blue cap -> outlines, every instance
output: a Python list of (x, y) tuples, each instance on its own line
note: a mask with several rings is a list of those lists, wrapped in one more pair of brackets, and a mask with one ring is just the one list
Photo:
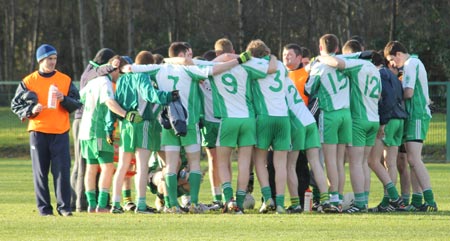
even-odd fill
[(36, 56), (37, 62), (39, 62), (43, 59), (48, 57), (52, 55), (57, 55), (57, 53), (56, 49), (52, 46), (47, 44), (43, 44), (38, 48), (36, 52)]
[(127, 56), (121, 56), (121, 58), (125, 60), (128, 64), (133, 64), (133, 59), (132, 61), (131, 57)]

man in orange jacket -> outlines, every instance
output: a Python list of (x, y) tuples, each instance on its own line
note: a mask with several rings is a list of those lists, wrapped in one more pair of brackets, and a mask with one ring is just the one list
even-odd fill
[[(39, 64), (39, 70), (35, 71), (29, 75), (25, 77), (18, 87), (14, 98), (11, 104), (12, 111), (22, 119), (29, 118), (28, 129), (30, 136), (30, 152), (32, 161), (33, 177), (37, 205), (40, 215), (45, 216), (53, 215), (53, 208), (51, 204), (49, 188), (48, 187), (48, 174), (51, 169), (54, 181), (55, 193), (57, 201), (56, 209), (59, 215), (64, 216), (72, 216), (70, 204), (71, 197), (70, 174), (70, 168), (71, 162), (69, 148), (69, 133), (70, 125), (69, 114), (79, 108), (80, 106), (78, 89), (73, 85), (70, 77), (56, 70), (57, 52), (53, 46), (47, 44), (43, 44), (37, 49), (36, 58)], [(56, 108), (48, 108), (47, 100), (51, 101), (50, 94), (56, 99)], [(32, 93), (37, 97), (32, 101), (26, 101), (23, 97)], [(54, 91), (50, 92), (49, 90), (52, 85), (56, 87)]]

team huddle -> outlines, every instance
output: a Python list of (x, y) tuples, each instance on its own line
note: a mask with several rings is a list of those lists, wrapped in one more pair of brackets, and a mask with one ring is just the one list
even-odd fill
[[(29, 119), (30, 145), (37, 204), (41, 216), (53, 215), (48, 186), (49, 168), (56, 179), (55, 184), (58, 214), (71, 217), (72, 210), (119, 214), (129, 211), (142, 214), (163, 213), (202, 213), (208, 210), (220, 210), (224, 213), (244, 214), (249, 192), (253, 191), (251, 174), (254, 169), (261, 188), (262, 203), (258, 212), (302, 213), (303, 193), (299, 188), (300, 173), (296, 172), (300, 153), (304, 153), (312, 173), (314, 196), (313, 210), (322, 213), (388, 212), (395, 211), (437, 211), (428, 173), (421, 159), (421, 151), (431, 117), (426, 72), (422, 62), (397, 41), (388, 42), (383, 53), (364, 51), (361, 41), (349, 40), (343, 46), (341, 55), (336, 55), (340, 44), (334, 34), (326, 34), (319, 39), (320, 54), (309, 62), (304, 49), (294, 43), (284, 46), (282, 62), (278, 60), (262, 40), (252, 40), (244, 53), (236, 54), (230, 39), (217, 39), (213, 50), (193, 59), (192, 49), (187, 42), (173, 42), (169, 48), (169, 58), (162, 59), (148, 51), (140, 51), (133, 62), (129, 57), (116, 55), (111, 49), (101, 49), (86, 68), (81, 78), (79, 92), (67, 76), (55, 70), (57, 52), (53, 46), (43, 45), (36, 51), (40, 69), (26, 77), (19, 86), (11, 105), (13, 112), (23, 119)], [(403, 146), (411, 170), (413, 198), (409, 204), (409, 195), (400, 195), (396, 188), (398, 147)], [(205, 205), (200, 202), (199, 193), (204, 174), (200, 164), (202, 145), (207, 153), (212, 203)], [(384, 185), (384, 197), (378, 206), (368, 209), (371, 169)], [(345, 155), (348, 160), (354, 200), (345, 210), (342, 205), (345, 179)], [(69, 113), (76, 111), (73, 123), (75, 162), (70, 181), (69, 128)], [(233, 149), (237, 157), (237, 188), (233, 190), (231, 161)], [(156, 208), (149, 207), (146, 200), (148, 188), (156, 197)], [(55, 109), (49, 108), (46, 100), (53, 96), (59, 101)], [(131, 177), (134, 178), (136, 196), (135, 203), (131, 196)], [(118, 146), (118, 165), (114, 165), (114, 146)], [(291, 202), (286, 206), (285, 195), (287, 185)], [(273, 163), (274, 172), (268, 171), (267, 162)], [(399, 71), (402, 75), (401, 80), (391, 71)], [(49, 91), (50, 86), (56, 86), (56, 90)]]

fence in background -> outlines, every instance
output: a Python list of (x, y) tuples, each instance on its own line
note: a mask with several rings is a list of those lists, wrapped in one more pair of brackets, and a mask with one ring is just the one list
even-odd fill
[[(450, 99), (449, 94), (450, 82), (429, 82), (429, 90), (430, 98), (432, 102), (431, 106), (433, 117), (431, 121), (429, 131), (423, 149), (424, 160), (432, 162), (450, 162), (450, 134), (449, 125), (447, 125), (447, 121), (450, 117), (450, 111), (448, 108), (450, 105)], [(24, 139), (25, 145), (28, 141), (26, 130), (26, 124), (17, 124), (19, 121), (17, 117), (10, 111), (4, 111), (9, 109), (11, 100), (15, 93), (19, 81), (0, 81), (0, 109), (3, 116), (0, 116), (0, 120), (4, 122), (1, 126), (0, 131), (0, 137), (10, 139), (17, 141), (18, 137)], [(8, 151), (6, 147), (0, 147), (0, 152)], [(1, 143), (8, 143), (7, 141)], [(10, 143), (15, 143), (14, 141)]]

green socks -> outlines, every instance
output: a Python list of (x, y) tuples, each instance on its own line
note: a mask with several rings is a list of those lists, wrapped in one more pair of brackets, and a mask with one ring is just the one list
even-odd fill
[(138, 200), (137, 209), (140, 210), (146, 210), (147, 207), (146, 202), (146, 198), (145, 196), (143, 197), (139, 197)]
[(222, 200), (222, 195), (218, 194), (219, 195), (214, 195), (213, 200), (213, 201), (217, 202), (221, 202)]
[(201, 171), (197, 170), (199, 171), (191, 171), (189, 177), (190, 190), (191, 202), (192, 204), (197, 205), (198, 203), (198, 198), (200, 187), (200, 186), (202, 175)]
[(403, 202), (405, 205), (409, 205), (410, 203), (410, 194), (408, 193), (402, 193), (402, 196)]
[(291, 204), (292, 207), (296, 207), (296, 206), (300, 205), (300, 200), (298, 196), (296, 197), (292, 197), (290, 198)]
[(396, 188), (392, 182), (388, 183), (385, 187), (385, 188), (389, 195), (390, 199), (395, 200), (396, 200), (400, 197), (399, 196), (398, 192)]
[(109, 193), (109, 189), (100, 189), (98, 200), (98, 207), (101, 208), (106, 208), (108, 200)]
[(383, 207), (387, 207), (389, 205), (389, 201), (390, 201), (389, 195), (387, 195), (385, 194), (381, 202), (381, 206)]
[(423, 191), (423, 195), (425, 202), (432, 205), (435, 204), (434, 196), (431, 188)]
[(165, 207), (170, 208), (171, 206), (170, 205), (170, 201), (168, 196), (164, 196), (164, 203)]
[(317, 187), (313, 187), (312, 191), (313, 197), (313, 201), (320, 201), (321, 199), (321, 195), (320, 191)]
[(365, 206), (365, 194), (364, 192), (362, 193), (355, 193), (355, 198), (354, 205), (359, 208), (364, 208)]
[(330, 194), (330, 203), (335, 206), (338, 206), (339, 204), (340, 197), (339, 196), (338, 192), (329, 192)]
[(131, 194), (131, 190), (127, 189), (129, 190), (122, 190), (122, 196), (124, 204), (129, 203), (127, 202), (132, 202)]
[(411, 204), (415, 206), (415, 207), (419, 207), (422, 206), (422, 197), (423, 199), (422, 193), (413, 193), (412, 195), (412, 199)]
[(236, 202), (237, 206), (243, 210), (243, 204), (245, 199), (246, 193), (244, 190), (238, 190), (236, 193)]
[(86, 197), (89, 207), (95, 208), (97, 206), (96, 195), (96, 190), (89, 190), (85, 192)]
[(170, 202), (170, 206), (173, 207), (174, 207), (178, 206), (177, 193), (178, 183), (177, 179), (177, 175), (174, 173), (167, 173), (165, 176), (165, 181), (168, 194)]
[(270, 199), (272, 194), (271, 195), (271, 190), (270, 186), (265, 186), (267, 187), (262, 187), (261, 190), (261, 192), (263, 196), (264, 202), (265, 202)]
[(278, 194), (280, 195), (276, 195), (276, 205), (284, 208), (285, 196), (284, 194)]
[(369, 194), (369, 193), (367, 190), (365, 193), (364, 191), (365, 202), (365, 206), (368, 206)]
[(222, 184), (222, 189), (225, 201), (226, 202), (230, 201), (233, 197), (233, 190), (231, 186), (231, 183), (230, 182), (226, 182)]
[(322, 203), (322, 204), (330, 200), (329, 194), (326, 192), (325, 193), (321, 193), (320, 196), (320, 203)]

